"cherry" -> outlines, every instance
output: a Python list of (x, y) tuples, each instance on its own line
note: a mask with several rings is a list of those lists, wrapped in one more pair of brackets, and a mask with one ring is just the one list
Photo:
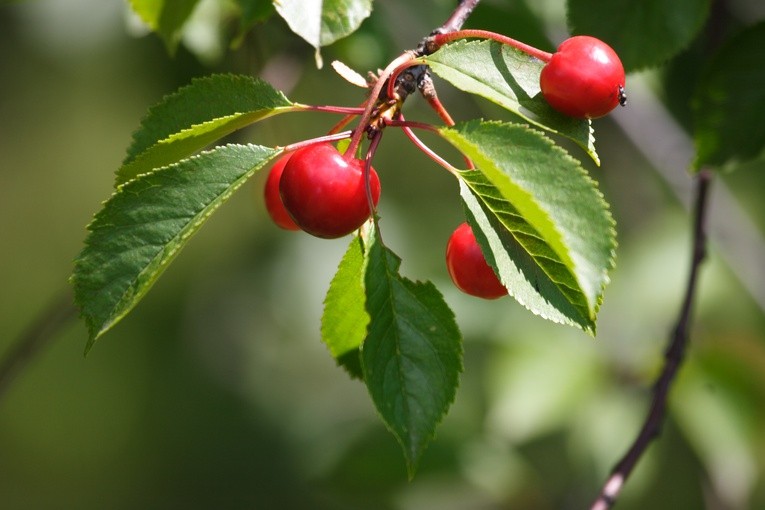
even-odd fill
[[(319, 143), (306, 146), (294, 152), (287, 162), (279, 184), (280, 196), (287, 211), (298, 226), (305, 231), (315, 236), (325, 238), (337, 238), (348, 234), (359, 228), (369, 217), (371, 213), (368, 203), (364, 178), (364, 161), (360, 159), (348, 158), (338, 152), (334, 146), (328, 143)], [(380, 196), (380, 183), (376, 170), (370, 168), (370, 186), (375, 206)]]
[(283, 203), (279, 193), (279, 184), (285, 165), (293, 154), (286, 154), (279, 159), (272, 167), (267, 178), (264, 189), (264, 195), (266, 208), (269, 215), (275, 224), (280, 228), (293, 231), (300, 230), (300, 228), (289, 215)]
[(509, 293), (501, 283), (491, 266), (487, 263), (473, 232), (470, 226), (466, 223), (462, 223), (451, 235), (447, 244), (446, 255), (447, 269), (454, 283), (461, 291), (474, 296), (489, 299), (496, 299)]
[(621, 61), (613, 49), (605, 43), (596, 38), (588, 36), (574, 36), (564, 41), (541, 71), (540, 84), (543, 96), (553, 108), (569, 116), (581, 118), (597, 118), (606, 115), (619, 104), (626, 105), (626, 96), (624, 92), (625, 74)]

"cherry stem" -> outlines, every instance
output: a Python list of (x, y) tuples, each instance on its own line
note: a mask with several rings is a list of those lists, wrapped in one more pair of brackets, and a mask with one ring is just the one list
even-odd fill
[[(394, 127), (400, 127), (413, 143), (432, 159), (437, 163), (453, 173), (457, 171), (455, 167), (447, 162), (441, 157), (421, 141), (414, 133), (411, 128), (415, 128), (427, 130), (441, 136), (440, 131), (435, 127), (429, 124), (413, 121), (406, 121), (403, 117), (403, 115), (399, 115), (399, 120), (392, 120), (387, 122), (387, 125)], [(464, 159), (468, 169), (472, 170), (476, 167), (471, 160), (463, 154)]]
[(403, 115), (399, 115), (399, 119), (388, 121), (387, 125), (394, 127), (400, 127), (413, 144), (422, 151), (435, 162), (454, 175), (457, 175), (458, 169), (449, 163), (429, 147), (413, 132), (412, 128), (420, 128), (440, 135), (438, 129), (431, 125), (419, 122), (411, 122), (404, 120)]
[(395, 69), (405, 63), (415, 61), (411, 52), (406, 52), (401, 55), (389, 63), (380, 75), (374, 86), (370, 92), (365, 108), (358, 125), (352, 136), (350, 144), (344, 155), (355, 155), (362, 137), (371, 118), (372, 113), (387, 79)]
[(436, 47), (440, 47), (450, 42), (461, 39), (474, 38), (489, 39), (515, 48), (546, 63), (549, 62), (553, 54), (539, 49), (506, 36), (490, 31), (475, 29), (468, 29), (447, 33), (440, 33), (433, 36), (433, 41)]
[(350, 115), (351, 116), (361, 115), (364, 111), (364, 107), (348, 107), (328, 105), (300, 105), (301, 108), (308, 111), (315, 111)]
[(448, 126), (453, 126), (456, 124), (455, 122), (446, 109), (440, 101), (436, 95), (432, 95), (425, 96), (428, 103), (431, 107), (438, 115), (444, 122)]
[(365, 183), (365, 191), (371, 216), (373, 217), (375, 222), (377, 221), (376, 205), (375, 205), (371, 188), (370, 175), (371, 177), (371, 162), (376, 152), (382, 137), (382, 131), (377, 131), (373, 137), (366, 153), (363, 178)]
[(364, 102), (358, 107), (352, 109), (357, 110), (361, 113), (352, 113), (347, 115), (336, 124), (329, 130), (327, 134), (335, 134), (339, 132), (354, 119), (356, 115), (363, 113), (364, 107), (363, 108)]
[(338, 133), (333, 133), (319, 137), (300, 141), (280, 148), (286, 153), (295, 151), (304, 147), (320, 143), (331, 142), (346, 139), (352, 136), (353, 131), (348, 130)]
[(330, 135), (336, 134), (351, 122), (355, 117), (355, 115), (347, 115), (330, 129), (327, 134)]
[(400, 74), (405, 70), (409, 68), (421, 64), (413, 59), (403, 63), (397, 67), (391, 72), (390, 76), (387, 81), (387, 87), (386, 94), (388, 98), (393, 98), (395, 90), (396, 82)]

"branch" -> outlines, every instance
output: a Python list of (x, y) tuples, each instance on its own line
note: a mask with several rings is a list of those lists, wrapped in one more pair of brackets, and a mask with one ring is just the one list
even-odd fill
[(708, 204), (708, 194), (713, 174), (708, 170), (703, 170), (698, 174), (694, 213), (693, 246), (691, 266), (686, 291), (680, 312), (665, 352), (665, 362), (662, 371), (655, 384), (652, 402), (642, 428), (630, 448), (617, 464), (603, 486), (599, 495), (590, 510), (608, 510), (614, 505), (627, 479), (651, 442), (659, 435), (666, 412), (667, 397), (672, 383), (683, 360), (688, 342), (691, 315), (697, 286), (700, 266), (706, 256), (707, 237), (706, 230), (706, 220)]
[(76, 317), (76, 311), (71, 293), (67, 291), (43, 311), (22, 334), (0, 361), (0, 399), (4, 396), (14, 379), (44, 346), (72, 320)]
[(460, 30), (474, 9), (478, 4), (480, 0), (459, 0), (457, 7), (448, 19), (444, 23), (443, 25), (433, 33), (445, 33), (454, 32)]

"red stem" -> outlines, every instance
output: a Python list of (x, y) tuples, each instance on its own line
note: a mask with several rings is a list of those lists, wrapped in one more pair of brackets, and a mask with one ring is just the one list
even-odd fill
[(372, 139), (367, 151), (365, 158), (364, 172), (363, 176), (364, 178), (366, 195), (371, 216), (376, 219), (377, 215), (376, 210), (376, 206), (373, 199), (370, 180), (371, 170), (371, 162), (376, 152), (382, 137), (382, 131), (377, 131)]
[(387, 85), (386, 94), (388, 98), (393, 98), (394, 91), (397, 79), (402, 72), (406, 69), (413, 66), (419, 65), (419, 62), (411, 60), (401, 64), (392, 71), (387, 81)]
[(348, 130), (343, 132), (325, 135), (323, 136), (301, 141), (282, 147), (284, 153), (292, 152), (304, 147), (315, 144), (320, 143), (337, 141), (351, 137), (352, 131)]
[(438, 98), (437, 96), (425, 96), (428, 103), (432, 108), (444, 122), (448, 126), (454, 126), (455, 122)]
[(355, 155), (366, 127), (370, 120), (372, 112), (376, 104), (387, 79), (396, 68), (407, 62), (414, 60), (411, 52), (405, 52), (388, 64), (384, 71), (380, 75), (374, 86), (370, 92), (365, 108), (358, 125), (352, 136), (351, 141), (344, 155)]
[(543, 51), (537, 48), (500, 34), (484, 30), (472, 29), (467, 29), (449, 33), (437, 34), (433, 37), (434, 44), (438, 47), (456, 40), (468, 38), (474, 38), (489, 39), (513, 47), (530, 55), (544, 62), (549, 62), (552, 57), (552, 53)]
[(309, 111), (317, 111), (322, 112), (352, 115), (361, 115), (364, 111), (364, 107), (347, 107), (328, 105), (301, 105), (301, 109), (302, 108)]
[(405, 134), (415, 146), (422, 151), (435, 162), (453, 174), (456, 174), (458, 170), (430, 148), (416, 136), (412, 130), (413, 127), (423, 129), (438, 134), (440, 134), (437, 128), (431, 125), (419, 122), (412, 122), (406, 121), (401, 114), (398, 120), (389, 121), (387, 124), (394, 127), (400, 127)]
[(365, 103), (361, 103), (360, 107), (350, 108), (352, 110), (358, 110), (359, 113), (351, 113), (347, 115), (336, 124), (329, 130), (327, 134), (333, 134), (337, 133), (353, 120), (356, 115), (363, 113)]
[(347, 115), (337, 123), (328, 131), (327, 135), (332, 135), (337, 133), (350, 123), (355, 117), (355, 115)]

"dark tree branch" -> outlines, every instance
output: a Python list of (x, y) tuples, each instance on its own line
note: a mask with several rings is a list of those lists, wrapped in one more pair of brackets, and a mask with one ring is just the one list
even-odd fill
[(678, 370), (683, 360), (688, 342), (691, 316), (698, 280), (700, 266), (706, 256), (707, 237), (706, 232), (706, 218), (708, 206), (708, 194), (713, 174), (708, 170), (702, 170), (697, 176), (697, 188), (694, 209), (693, 248), (690, 272), (685, 294), (677, 321), (671, 335), (665, 354), (665, 362), (662, 371), (655, 384), (652, 402), (642, 428), (631, 446), (615, 467), (603, 486), (599, 495), (590, 510), (608, 510), (614, 505), (625, 483), (635, 466), (650, 444), (659, 434), (665, 417), (668, 393)]
[(76, 311), (71, 293), (67, 291), (48, 306), (20, 336), (0, 361), (0, 400), (4, 396), (14, 379), (31, 361), (40, 350), (56, 336), (70, 321), (76, 317)]

